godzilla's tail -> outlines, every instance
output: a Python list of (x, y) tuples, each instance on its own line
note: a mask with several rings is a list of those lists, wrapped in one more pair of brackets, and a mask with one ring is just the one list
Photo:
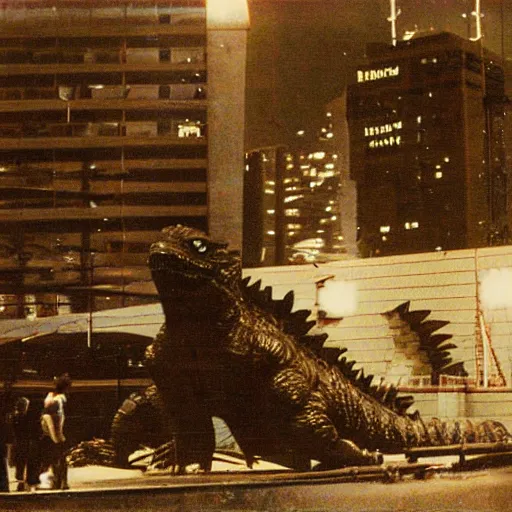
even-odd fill
[(473, 422), (467, 419), (463, 420), (454, 420), (442, 421), (436, 418), (434, 418), (425, 424), (426, 434), (425, 445), (438, 446), (457, 444), (485, 443), (508, 442), (512, 442), (512, 436), (505, 426), (501, 422), (493, 420), (488, 420), (478, 423)]

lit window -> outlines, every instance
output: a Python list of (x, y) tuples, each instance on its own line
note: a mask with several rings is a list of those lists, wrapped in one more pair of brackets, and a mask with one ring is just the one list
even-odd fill
[(390, 231), (390, 226), (388, 225), (386, 226), (380, 226), (380, 232), (383, 233), (389, 233)]
[(293, 196), (289, 196), (284, 199), (284, 202), (287, 203), (292, 202), (303, 197), (303, 195), (297, 195)]
[(267, 214), (273, 215), (274, 213), (275, 215), (275, 210), (273, 209), (269, 209), (268, 211), (267, 209)]
[(385, 241), (383, 242), (387, 241), (387, 236), (384, 235), (381, 237), (382, 241)]
[(288, 216), (295, 217), (300, 216), (300, 212), (298, 208), (292, 208), (290, 209), (286, 209), (285, 211), (285, 215)]
[(272, 236), (275, 235), (275, 231), (271, 230), (266, 232), (268, 233), (267, 234)]
[(443, 172), (441, 171), (437, 171), (435, 174), (435, 178), (437, 179), (441, 179), (443, 176)]
[(450, 162), (450, 159), (447, 155), (444, 159), (444, 160), (446, 163)]
[(194, 137), (201, 137), (201, 127), (193, 124), (179, 124), (178, 127), (178, 137), (181, 138)]
[(442, 251), (442, 247), (441, 246), (437, 246), (435, 249), (435, 251)]
[(415, 229), (419, 228), (419, 223), (416, 221), (412, 222), (411, 223), (411, 229)]

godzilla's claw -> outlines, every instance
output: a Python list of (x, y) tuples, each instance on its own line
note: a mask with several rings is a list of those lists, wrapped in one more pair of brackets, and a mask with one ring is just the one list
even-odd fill
[(119, 461), (115, 450), (111, 442), (103, 439), (94, 439), (90, 441), (83, 441), (68, 451), (67, 456), (69, 466), (74, 467), (80, 467), (93, 464), (111, 467), (126, 467), (128, 464)]
[(151, 461), (151, 466), (156, 469), (171, 469), (176, 472), (177, 463), (175, 455), (175, 445), (174, 441), (170, 441), (155, 449)]
[(346, 466), (360, 466), (381, 465), (383, 462), (383, 456), (379, 451), (371, 452), (365, 449), (360, 449), (356, 444), (349, 440), (345, 439), (341, 439), (336, 442), (336, 453), (333, 459), (337, 467)]
[(382, 465), (384, 461), (384, 459), (383, 454), (378, 451), (372, 452), (366, 450), (362, 450), (363, 457), (367, 458), (367, 463), (361, 465)]

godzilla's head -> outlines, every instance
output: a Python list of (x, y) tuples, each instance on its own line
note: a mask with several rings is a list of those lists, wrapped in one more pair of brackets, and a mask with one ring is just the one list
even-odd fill
[(193, 228), (177, 225), (163, 229), (161, 240), (153, 244), (150, 249), (149, 263), (152, 276), (165, 309), (167, 305), (172, 304), (172, 308), (189, 309), (192, 304), (196, 311), (204, 310), (207, 303), (209, 308), (219, 309), (229, 304), (238, 293), (241, 276), (241, 261), (238, 251), (227, 251), (227, 244), (215, 241), (202, 232)]

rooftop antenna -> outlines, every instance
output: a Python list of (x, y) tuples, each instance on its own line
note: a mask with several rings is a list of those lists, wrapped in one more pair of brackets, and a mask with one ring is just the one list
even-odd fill
[(390, 15), (387, 19), (391, 24), (392, 45), (396, 47), (397, 41), (397, 37), (396, 24), (398, 16), (401, 14), (401, 9), (397, 10), (396, 5), (396, 0), (390, 0)]
[(472, 38), (469, 39), (473, 41), (478, 41), (482, 39), (482, 26), (481, 21), (482, 17), (481, 8), (481, 0), (475, 0), (475, 8), (471, 15), (475, 17), (475, 20), (476, 36)]

